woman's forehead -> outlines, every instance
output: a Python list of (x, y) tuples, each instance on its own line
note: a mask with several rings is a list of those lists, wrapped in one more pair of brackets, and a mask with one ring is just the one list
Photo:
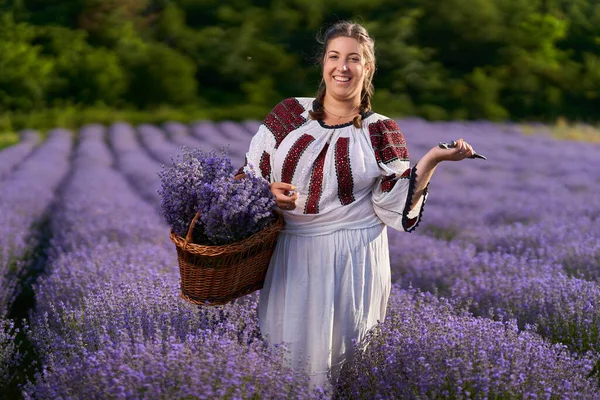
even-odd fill
[(327, 49), (327, 52), (334, 51), (339, 53), (348, 54), (355, 53), (361, 55), (361, 48), (357, 40), (353, 38), (347, 37), (338, 37), (329, 41)]

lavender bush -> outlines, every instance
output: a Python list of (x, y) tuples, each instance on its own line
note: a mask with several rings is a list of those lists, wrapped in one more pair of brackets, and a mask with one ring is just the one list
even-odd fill
[(20, 132), (20, 141), (16, 144), (0, 151), (0, 181), (10, 173), (12, 169), (25, 159), (32, 151), (39, 141), (39, 134), (35, 131), (28, 130)]
[(495, 322), (489, 319), (473, 317), (455, 310), (447, 300), (413, 290), (403, 291), (397, 289), (392, 297), (386, 321), (371, 332), (367, 345), (363, 344), (338, 383), (338, 398), (369, 399), (504, 399), (521, 398), (592, 399), (599, 395), (597, 384), (588, 377), (594, 365), (594, 358), (587, 356), (573, 357), (564, 346), (550, 344), (534, 333), (519, 330), (514, 322)]
[(183, 146), (177, 160), (160, 172), (161, 186), (159, 193), (162, 198), (162, 213), (168, 223), (178, 235), (185, 237), (195, 215), (199, 210), (200, 216), (195, 225), (193, 239), (194, 243), (218, 245), (232, 243), (248, 237), (274, 222), (275, 218), (275, 202), (268, 183), (262, 178), (248, 172), (245, 178), (237, 180), (232, 179), (235, 171), (224, 150), (220, 156), (213, 152), (205, 152), (200, 149), (190, 149)]
[(160, 197), (157, 192), (160, 184), (157, 174), (161, 169), (160, 163), (146, 152), (139, 142), (134, 129), (130, 124), (124, 123), (115, 123), (108, 128), (108, 140), (114, 153), (116, 168), (126, 176), (131, 185), (142, 195), (145, 200), (155, 206), (157, 210), (160, 210)]
[(18, 329), (15, 329), (14, 322), (1, 316), (0, 319), (0, 389), (4, 388), (11, 379), (11, 372), (13, 367), (18, 366), (20, 355), (17, 347), (18, 347), (16, 336)]
[(72, 145), (71, 132), (57, 129), (50, 132), (47, 140), (41, 145), (23, 162), (2, 181), (2, 189), (0, 193), (0, 267), (0, 316), (4, 316), (16, 296), (19, 286), (19, 280), (25, 274), (27, 265), (31, 263), (31, 259), (34, 249), (40, 242), (39, 226), (55, 198), (55, 193), (61, 181), (67, 173), (69, 168), (69, 156)]

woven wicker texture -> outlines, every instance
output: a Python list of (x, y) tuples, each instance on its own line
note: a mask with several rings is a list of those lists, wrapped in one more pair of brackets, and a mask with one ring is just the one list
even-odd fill
[(277, 239), (278, 232), (284, 227), (284, 220), (280, 215), (274, 224), (241, 241), (227, 245), (211, 246), (191, 243), (192, 229), (199, 215), (197, 214), (191, 224), (185, 239), (171, 231), (170, 237), (176, 247), (180, 272), (181, 286), (181, 297), (194, 304), (207, 305), (221, 305), (262, 288), (267, 270)]

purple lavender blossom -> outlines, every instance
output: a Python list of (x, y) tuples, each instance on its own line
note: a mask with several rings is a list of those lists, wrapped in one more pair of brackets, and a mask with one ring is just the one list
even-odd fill
[(520, 331), (513, 322), (495, 322), (489, 319), (473, 317), (455, 310), (447, 301), (415, 290), (403, 291), (395, 289), (386, 320), (371, 332), (368, 340), (361, 344), (354, 358), (346, 367), (337, 387), (338, 398), (367, 398), (371, 399), (404, 398), (434, 398), (439, 399), (466, 398), (597, 398), (600, 392), (596, 383), (588, 377), (595, 359), (588, 356), (572, 356), (564, 346), (551, 344), (529, 331)]
[(168, 140), (163, 131), (156, 126), (149, 124), (141, 124), (135, 127), (142, 144), (153, 157), (161, 163), (169, 163), (174, 155), (176, 154), (179, 149), (177, 145)]
[(10, 173), (12, 169), (25, 159), (29, 155), (40, 140), (38, 131), (27, 130), (20, 132), (20, 141), (16, 144), (0, 151), (0, 181)]
[(255, 176), (251, 173), (247, 173), (245, 179), (233, 180), (229, 177), (222, 177), (203, 185), (199, 193), (200, 217), (209, 242), (216, 245), (232, 243), (246, 238), (272, 224), (275, 220), (275, 202), (268, 183), (261, 177)]
[(24, 269), (31, 261), (32, 251), (39, 243), (40, 236), (38, 227), (55, 198), (55, 192), (61, 181), (67, 173), (69, 166), (69, 156), (72, 144), (71, 132), (64, 130), (54, 130), (49, 133), (48, 139), (41, 145), (2, 182), (2, 190), (0, 194), (0, 227), (2, 231), (0, 235), (0, 316), (4, 316), (8, 308), (13, 301), (18, 292), (19, 280), (25, 273)]
[(179, 146), (185, 146), (190, 148), (194, 148), (203, 147), (203, 144), (201, 140), (191, 135), (190, 129), (187, 125), (174, 121), (167, 121), (162, 126), (163, 130), (167, 133), (167, 135), (172, 142)]
[(150, 156), (143, 148), (137, 139), (134, 128), (130, 125), (125, 123), (115, 123), (108, 128), (108, 139), (115, 157), (115, 165), (119, 171), (123, 173), (131, 184), (143, 197), (148, 202), (156, 206), (157, 211), (160, 207), (160, 198), (156, 191), (161, 184), (156, 174), (160, 169), (160, 163)]
[(16, 336), (18, 331), (15, 327), (13, 321), (0, 316), (0, 388), (4, 387), (6, 383), (10, 381), (12, 377), (11, 371), (14, 367), (19, 365), (20, 358), (21, 356), (19, 352)]
[(159, 174), (162, 184), (159, 193), (162, 198), (162, 212), (167, 222), (178, 235), (185, 237), (195, 215), (199, 210), (200, 216), (194, 229), (193, 242), (200, 244), (226, 244), (235, 242), (248, 237), (274, 222), (275, 203), (268, 184), (264, 179), (248, 174), (245, 179), (233, 180), (234, 169), (225, 151), (220, 157), (214, 152), (207, 153), (199, 149), (190, 149), (183, 147), (177, 160)]

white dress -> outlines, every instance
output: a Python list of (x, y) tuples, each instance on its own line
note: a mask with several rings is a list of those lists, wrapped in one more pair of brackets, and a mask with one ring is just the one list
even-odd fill
[(405, 140), (396, 122), (373, 112), (363, 114), (363, 127), (358, 129), (352, 123), (329, 126), (308, 116), (316, 100), (312, 98), (289, 98), (278, 104), (266, 118), (251, 142), (244, 168), (253, 170), (272, 182), (286, 182), (295, 185), (299, 195), (296, 210), (284, 211), (285, 227), (280, 234), (259, 300), (259, 317), (261, 333), (271, 345), (285, 344), (287, 351), (287, 362), (296, 369), (309, 372), (313, 386), (327, 386), (329, 370), (334, 378), (342, 363), (352, 355), (353, 340), (361, 340), (369, 329), (384, 319), (391, 283), (386, 225), (399, 230), (411, 231), (416, 227), (421, 217), (427, 194), (427, 189), (411, 212), (409, 203), (415, 184), (416, 170), (410, 166)]

